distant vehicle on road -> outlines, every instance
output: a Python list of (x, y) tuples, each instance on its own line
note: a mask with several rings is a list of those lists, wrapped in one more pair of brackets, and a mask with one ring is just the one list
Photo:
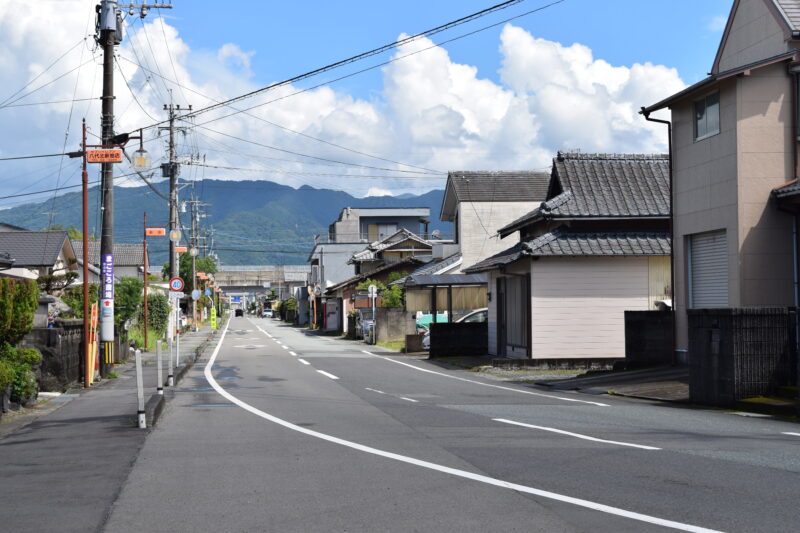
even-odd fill
[(273, 311), (270, 309), (266, 309), (262, 311), (262, 317), (265, 318), (271, 318), (273, 315)]
[[(471, 323), (480, 323), (488, 321), (488, 308), (481, 308), (473, 311), (455, 321), (455, 323), (460, 323), (464, 322)], [(424, 350), (430, 350), (430, 329), (428, 329), (423, 336), (422, 345)]]
[(244, 312), (243, 309), (235, 309), (235, 313), (234, 316), (237, 317), (242, 317), (244, 316)]

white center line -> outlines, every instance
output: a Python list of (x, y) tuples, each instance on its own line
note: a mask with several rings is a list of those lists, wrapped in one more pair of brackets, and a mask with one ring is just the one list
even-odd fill
[(782, 432), (782, 434), (793, 436), (797, 436), (800, 437), (800, 433), (792, 432)]
[(285, 345), (281, 345), (283, 349), (288, 350), (289, 350), (289, 347)]
[(377, 355), (363, 349), (362, 352), (377, 358), (405, 366), (423, 372), (461, 381), (518, 393), (567, 401), (595, 405), (605, 407), (610, 406), (604, 403), (570, 398), (524, 390), (515, 389), (510, 387), (500, 386), (450, 375), (422, 368), (406, 363), (385, 357)]
[(385, 394), (385, 392), (376, 389), (368, 388), (368, 387), (364, 389), (370, 391), (380, 394)]
[(223, 397), (247, 411), (261, 418), (296, 432), (373, 455), (427, 469), (509, 490), (520, 492), (593, 510), (604, 513), (684, 531), (696, 533), (722, 533), (717, 531), (690, 524), (669, 520), (595, 502), (552, 492), (454, 468), (375, 448), (302, 427), (260, 410), (238, 398), (227, 391), (215, 380), (212, 370), (224, 340), (230, 320), (229, 319), (216, 347), (204, 369), (204, 376), (212, 387)]
[(293, 351), (288, 352), (291, 353), (289, 354), (296, 357), (298, 355)]
[(528, 424), (500, 418), (495, 418), (492, 420), (499, 422), (523, 427), (551, 432), (570, 436), (581, 439), (597, 442), (631, 447), (648, 450), (661, 450), (661, 448), (643, 445), (601, 439), (567, 431), (553, 428)]
[(317, 372), (329, 378), (334, 380), (338, 380), (339, 379), (338, 377), (334, 375), (329, 373), (322, 370), (317, 370)]
[(298, 358), (298, 361), (305, 365), (309, 365), (311, 364), (307, 361), (301, 358)]
[(405, 397), (400, 397), (400, 399), (411, 402), (416, 403), (418, 403), (418, 400), (413, 399)]

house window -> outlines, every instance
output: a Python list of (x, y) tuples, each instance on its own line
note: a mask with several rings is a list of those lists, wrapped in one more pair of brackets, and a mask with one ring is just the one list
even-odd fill
[(719, 105), (719, 93), (715, 92), (694, 103), (694, 126), (695, 140), (700, 140), (718, 134), (720, 130)]

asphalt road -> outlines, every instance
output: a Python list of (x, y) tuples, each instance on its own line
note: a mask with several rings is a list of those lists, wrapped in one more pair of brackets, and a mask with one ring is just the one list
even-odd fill
[(747, 418), (720, 411), (686, 409), (622, 398), (550, 391), (508, 384), (461, 371), (448, 370), (427, 361), (395, 355), (357, 343), (315, 336), (268, 319), (233, 318), (218, 348), (184, 378), (154, 431), (147, 438), (103, 528), (110, 532), (157, 531), (350, 531), (710, 531), (797, 531), (800, 487), (800, 427), (796, 424), (764, 418)]

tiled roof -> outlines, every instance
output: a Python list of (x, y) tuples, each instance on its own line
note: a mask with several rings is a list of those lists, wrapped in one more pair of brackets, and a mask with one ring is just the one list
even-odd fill
[(550, 172), (544, 171), (453, 171), (449, 172), (440, 216), (441, 220), (453, 220), (456, 205), (460, 202), (539, 202), (546, 198), (550, 177)]
[(428, 242), (405, 228), (401, 228), (391, 235), (380, 241), (374, 242), (368, 245), (366, 249), (354, 254), (348, 262), (348, 264), (364, 261), (371, 261), (376, 259), (378, 253), (391, 247), (403, 241), (412, 240), (424, 246), (429, 250), (432, 246)]
[(50, 267), (54, 265), (65, 244), (69, 247), (67, 231), (1, 231), (0, 236), (0, 252), (7, 252), (14, 261), (14, 267)]
[(669, 234), (665, 232), (571, 232), (564, 228), (560, 228), (529, 241), (520, 243), (481, 262), (466, 269), (465, 272), (479, 272), (493, 269), (516, 261), (525, 256), (534, 257), (572, 257), (595, 256), (670, 256)]
[(795, 197), (800, 195), (800, 182), (796, 179), (774, 188), (771, 192), (779, 199), (790, 197)]
[(461, 252), (458, 252), (445, 258), (438, 260), (432, 260), (414, 270), (406, 277), (399, 279), (391, 284), (400, 284), (402, 285), (409, 276), (425, 275), (433, 275), (441, 271), (457, 264), (462, 258)]
[[(115, 266), (143, 266), (143, 244), (137, 243), (133, 244), (115, 243), (113, 248), (114, 262)], [(89, 263), (95, 265), (100, 265), (100, 240), (89, 240)], [(83, 245), (82, 240), (73, 240), (71, 242), (78, 259), (82, 260), (83, 254)]]
[(341, 288), (361, 281), (387, 270), (390, 270), (399, 266), (414, 266), (423, 263), (423, 259), (415, 257), (410, 257), (394, 263), (385, 264), (369, 272), (356, 275), (329, 287), (326, 290), (326, 294), (331, 294), (335, 291)]
[(772, 0), (782, 14), (792, 30), (797, 31), (800, 27), (800, 0)]
[(553, 175), (547, 200), (535, 209), (499, 230), (500, 236), (506, 236), (529, 224), (542, 219), (573, 218), (598, 218), (669, 217), (669, 156), (659, 154), (576, 154), (559, 152), (553, 163)]

